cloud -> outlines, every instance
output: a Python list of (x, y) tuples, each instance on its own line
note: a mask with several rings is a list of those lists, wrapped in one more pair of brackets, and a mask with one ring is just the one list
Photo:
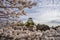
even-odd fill
[(54, 20), (53, 20), (48, 23), (55, 23), (60, 24), (60, 21)]
[[(24, 16), (24, 18), (22, 18), (24, 21), (26, 21), (26, 19), (28, 19), (29, 17), (32, 17), (35, 23), (47, 24), (47, 25), (59, 25), (60, 24), (60, 6), (57, 6), (57, 5), (60, 5), (60, 4), (58, 4), (58, 1), (55, 0), (55, 3), (53, 4), (51, 2), (49, 2), (49, 0), (48, 1), (47, 0), (43, 1), (41, 0), (42, 3), (40, 3), (35, 7), (31, 9), (27, 9), (25, 10), (27, 12), (27, 16)], [(46, 5), (46, 4), (49, 3), (49, 5)], [(48, 2), (46, 3), (46, 2)], [(25, 18), (27, 18), (25, 19)], [(57, 4), (56, 3), (57, 3)], [(56, 4), (56, 5), (55, 5)]]

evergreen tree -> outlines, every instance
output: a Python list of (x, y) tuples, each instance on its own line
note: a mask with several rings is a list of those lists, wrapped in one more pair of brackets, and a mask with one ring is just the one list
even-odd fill
[(42, 24), (43, 25), (37, 24), (36, 29), (37, 27), (37, 30), (45, 31), (50, 29), (50, 27), (48, 25)]

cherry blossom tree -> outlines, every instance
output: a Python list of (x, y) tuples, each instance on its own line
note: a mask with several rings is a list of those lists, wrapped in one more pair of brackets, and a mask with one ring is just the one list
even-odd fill
[[(11, 17), (15, 16), (18, 17), (18, 15), (25, 15), (24, 8), (33, 8), (31, 7), (36, 5), (36, 2), (32, 2), (32, 0), (7, 0), (3, 1), (5, 0), (0, 0), (0, 8), (4, 8), (4, 9), (8, 15), (12, 16)], [(15, 8), (21, 11), (17, 13), (15, 12), (17, 11), (14, 11), (10, 13), (10, 9), (13, 9), (11, 8)]]
[[(35, 7), (37, 3), (32, 1), (33, 0), (0, 0), (0, 8), (1, 9), (1, 8), (5, 10), (2, 12), (5, 12), (9, 18), (11, 17), (14, 18), (19, 18), (21, 14), (22, 15), (26, 15), (26, 12), (24, 10), (25, 8), (29, 8), (30, 10), (34, 5)], [(20, 12), (15, 11), (17, 8), (19, 11)], [(14, 9), (14, 10), (13, 11), (13, 9)], [(0, 11), (1, 11), (1, 10), (0, 10)], [(9, 20), (10, 20), (10, 19), (9, 19)]]

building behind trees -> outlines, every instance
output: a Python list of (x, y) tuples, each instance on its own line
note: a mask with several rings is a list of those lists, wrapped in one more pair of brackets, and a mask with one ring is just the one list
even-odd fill
[(33, 28), (35, 24), (36, 23), (34, 23), (32, 18), (28, 18), (27, 23), (26, 21), (25, 25), (29, 30), (33, 30)]

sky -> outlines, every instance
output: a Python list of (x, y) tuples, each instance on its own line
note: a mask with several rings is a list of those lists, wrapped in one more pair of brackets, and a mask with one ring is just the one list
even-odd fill
[(30, 9), (25, 9), (25, 11), (27, 14), (27, 16), (21, 16), (20, 19), (25, 22), (25, 20), (26, 22), (29, 17), (33, 18), (34, 22), (36, 23), (45, 24), (51, 26), (55, 26), (60, 25), (60, 0), (36, 0), (34, 1), (38, 2), (37, 6), (34, 7)]
[[(20, 16), (20, 20), (23, 20), (21, 21), (26, 22), (27, 21), (29, 17), (33, 18), (33, 20), (36, 24), (40, 23), (41, 24), (45, 24), (51, 26), (55, 26), (60, 25), (60, 0), (33, 0), (33, 2), (37, 2), (37, 5), (33, 7), (30, 9), (27, 8), (25, 9), (26, 15)], [(0, 9), (0, 11), (2, 10), (4, 9)], [(5, 4), (5, 1), (4, 2)], [(16, 11), (17, 11), (17, 10), (16, 9)]]

